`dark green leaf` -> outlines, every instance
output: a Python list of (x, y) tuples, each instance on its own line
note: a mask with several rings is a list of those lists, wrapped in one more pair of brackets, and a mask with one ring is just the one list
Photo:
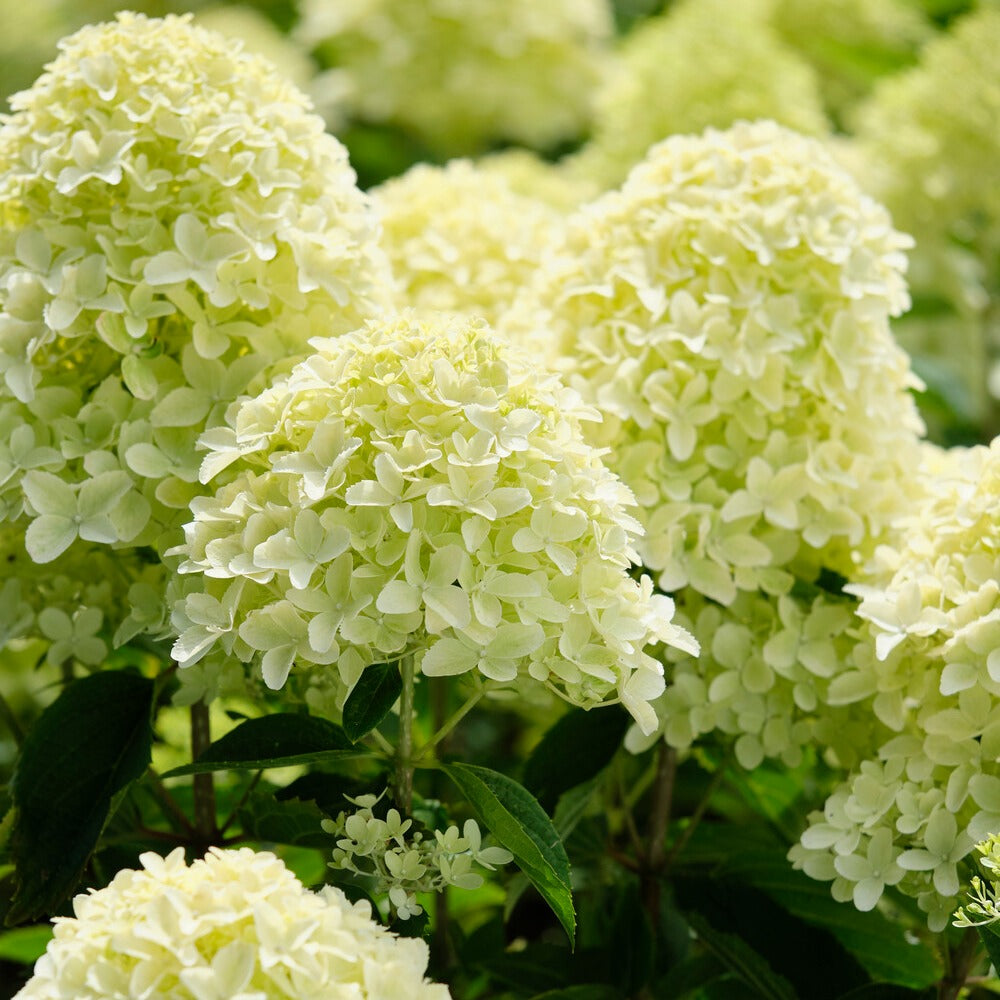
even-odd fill
[(1000, 937), (992, 924), (978, 927), (977, 929), (980, 938), (987, 951), (989, 958), (995, 969), (1000, 970)]
[(610, 954), (612, 958), (611, 979), (630, 997), (636, 994), (648, 983), (653, 971), (655, 945), (652, 926), (639, 894), (638, 882), (634, 880), (623, 886), (611, 915), (611, 924), (608, 936)]
[(114, 798), (145, 770), (150, 760), (152, 733), (150, 719), (154, 682), (136, 674), (109, 670), (71, 683), (37, 720), (24, 743), (13, 780), (13, 798), (16, 811), (11, 850), (19, 884), (7, 920), (9, 925), (51, 912), (72, 893), (106, 823)]
[(278, 802), (271, 793), (263, 792), (251, 797), (238, 814), (238, 819), (244, 838), (264, 842), (310, 847), (334, 849), (333, 838), (322, 830), (321, 823), (325, 816), (313, 803), (297, 801)]
[(195, 763), (170, 770), (163, 778), (225, 770), (251, 770), (318, 763), (330, 763), (370, 756), (369, 752), (355, 748), (340, 726), (321, 718), (293, 713), (281, 713), (248, 720), (209, 746)]
[[(829, 930), (817, 927), (795, 916), (759, 889), (717, 871), (707, 878), (693, 879), (677, 876), (674, 882), (678, 900), (687, 910), (695, 910), (716, 931), (737, 936), (808, 1000), (835, 1000), (840, 994), (867, 982), (870, 976)], [(818, 981), (814, 973), (817, 967), (824, 968), (824, 975)]]
[(656, 982), (653, 992), (657, 998), (684, 998), (694, 990), (718, 979), (723, 973), (723, 967), (715, 955), (708, 953), (692, 956), (674, 966)]
[(570, 880), (570, 865), (560, 838), (548, 816), (531, 794), (513, 779), (487, 768), (459, 763), (451, 763), (442, 768), (457, 786), (496, 840), (513, 854), (517, 864), (554, 911), (573, 943), (575, 934), (575, 919)]
[(610, 986), (597, 984), (571, 986), (566, 988), (553, 990), (536, 995), (532, 1000), (621, 1000), (623, 994)]
[(0, 959), (28, 965), (33, 964), (44, 952), (53, 935), (53, 929), (50, 924), (19, 928), (0, 933)]
[(532, 942), (519, 951), (501, 951), (481, 961), (481, 965), (488, 970), (492, 979), (516, 991), (519, 996), (529, 996), (564, 989), (569, 985), (579, 984), (581, 972), (580, 953), (574, 954), (567, 948), (541, 942)]
[(387, 715), (399, 697), (402, 689), (402, 680), (397, 666), (392, 663), (377, 663), (366, 668), (345, 703), (342, 717), (344, 731), (350, 740), (355, 742), (376, 727)]
[(568, 790), (594, 777), (608, 764), (621, 744), (630, 721), (628, 714), (618, 705), (593, 710), (573, 709), (562, 716), (546, 733), (527, 761), (524, 770), (524, 784), (538, 799), (547, 812), (551, 812), (560, 796)]
[(797, 995), (787, 980), (775, 973), (764, 959), (741, 939), (735, 935), (717, 932), (700, 914), (691, 914), (689, 920), (699, 938), (714, 955), (744, 983), (753, 989), (765, 1000), (798, 1000)]
[(919, 989), (924, 988), (937, 981), (943, 973), (940, 963), (929, 949), (908, 939), (902, 927), (893, 923), (877, 910), (862, 913), (849, 903), (839, 903), (832, 898), (827, 884), (811, 879), (803, 873), (792, 869), (783, 851), (747, 850), (731, 856), (714, 873), (717, 878), (741, 881), (761, 889), (790, 913), (815, 926), (827, 929), (861, 964), (873, 979)]
[(872, 983), (860, 987), (840, 996), (837, 1000), (933, 1000), (937, 995), (937, 989), (915, 990), (906, 987), (881, 983)]
[(334, 815), (348, 806), (345, 796), (355, 797), (371, 791), (371, 783), (352, 776), (312, 771), (275, 790), (275, 798), (281, 801), (295, 799), (314, 802), (323, 812)]

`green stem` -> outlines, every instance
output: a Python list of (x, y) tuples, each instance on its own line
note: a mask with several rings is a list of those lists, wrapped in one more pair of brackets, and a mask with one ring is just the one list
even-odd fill
[(411, 813), (413, 778), (412, 732), (414, 708), (414, 695), (415, 681), (413, 655), (406, 655), (400, 662), (402, 689), (400, 697), (399, 734), (396, 752), (396, 774), (395, 797), (396, 803), (403, 815), (407, 816)]
[(664, 864), (666, 835), (669, 825), (677, 763), (676, 751), (665, 743), (660, 743), (649, 818), (647, 851), (640, 876), (642, 897), (653, 926), (658, 928), (660, 913), (660, 880)]
[(153, 793), (164, 816), (174, 829), (190, 838), (197, 832), (156, 772), (148, 767), (147, 776)]
[(5, 721), (18, 748), (22, 746), (24, 739), (24, 733), (12, 709), (4, 696), (0, 692), (0, 716)]
[[(216, 821), (216, 809), (213, 773), (195, 774), (193, 778), (194, 825), (201, 844), (205, 848), (212, 844), (218, 832)], [(210, 718), (208, 704), (201, 699), (190, 707), (192, 760), (197, 760), (211, 743)]]
[(728, 766), (728, 759), (724, 758), (713, 774), (710, 782), (692, 814), (686, 826), (666, 857), (663, 864), (663, 873), (668, 872), (676, 859), (689, 842), (708, 808), (712, 797), (722, 782)]
[(447, 738), (462, 719), (475, 707), (485, 694), (485, 689), (480, 689), (473, 693), (463, 704), (459, 709), (455, 711), (422, 748), (419, 754), (415, 759), (420, 762), (425, 759), (430, 751), (440, 744)]
[(968, 928), (957, 947), (944, 949), (947, 966), (946, 975), (938, 985), (938, 1000), (957, 1000), (972, 970), (980, 958), (980, 938), (975, 928)]
[(236, 819), (240, 809), (245, 805), (253, 791), (261, 780), (264, 771), (257, 771), (244, 790), (241, 796), (230, 812), (230, 814), (223, 824), (219, 831), (220, 836), (225, 834)]

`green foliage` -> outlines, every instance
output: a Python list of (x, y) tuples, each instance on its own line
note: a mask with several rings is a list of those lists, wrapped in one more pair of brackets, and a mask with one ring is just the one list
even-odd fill
[(52, 938), (53, 933), (51, 925), (38, 925), (8, 930), (0, 933), (0, 959), (23, 964), (33, 964), (44, 952), (48, 943)]
[(518, 783), (504, 775), (483, 767), (458, 763), (444, 765), (444, 771), (460, 790), (486, 827), (500, 844), (512, 853), (517, 864), (553, 910), (572, 942), (575, 938), (576, 923), (570, 876), (570, 864), (558, 833), (536, 799)]
[(343, 710), (343, 730), (352, 742), (356, 742), (379, 724), (391, 710), (402, 690), (402, 680), (397, 665), (393, 663), (382, 663), (370, 666), (365, 670), (346, 701)]
[[(595, 776), (607, 765), (620, 746), (630, 721), (628, 715), (617, 706), (595, 710), (574, 709), (565, 714), (549, 729), (525, 763), (524, 786), (535, 795), (546, 810), (551, 811), (562, 794)], [(573, 747), (573, 753), (568, 755), (564, 752), (567, 747)]]
[(368, 751), (356, 749), (341, 727), (319, 717), (289, 713), (280, 713), (248, 720), (219, 740), (213, 743), (191, 764), (167, 772), (163, 777), (174, 777), (228, 770), (254, 770), (319, 763), (332, 763), (372, 756)]
[(153, 681), (128, 672), (105, 672), (86, 677), (69, 685), (33, 726), (21, 749), (12, 786), (15, 817), (10, 849), (17, 871), (17, 890), (5, 920), (10, 925), (50, 913), (72, 893), (99, 838), (115, 799), (144, 771), (149, 762), (152, 736), (150, 717), (154, 691)]

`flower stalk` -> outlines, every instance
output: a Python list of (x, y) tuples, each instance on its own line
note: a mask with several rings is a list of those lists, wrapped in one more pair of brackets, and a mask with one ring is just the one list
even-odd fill
[(412, 811), (413, 765), (412, 742), (412, 729), (414, 709), (415, 670), (412, 653), (401, 658), (400, 667), (402, 686), (400, 698), (399, 723), (399, 733), (396, 751), (396, 771), (395, 800), (403, 815), (409, 815)]
[[(217, 833), (214, 775), (211, 772), (193, 775), (194, 825), (201, 845), (205, 848), (211, 845)], [(190, 706), (190, 724), (192, 759), (196, 761), (211, 743), (210, 718), (208, 705), (203, 699)]]

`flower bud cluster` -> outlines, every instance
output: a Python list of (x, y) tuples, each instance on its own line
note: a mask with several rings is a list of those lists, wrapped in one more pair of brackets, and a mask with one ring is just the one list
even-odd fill
[(954, 925), (960, 927), (981, 926), (993, 923), (1000, 919), (1000, 882), (997, 877), (1000, 873), (1000, 836), (992, 834), (985, 840), (977, 844), (975, 849), (984, 856), (978, 860), (988, 874), (986, 882), (974, 875), (971, 880), (970, 902), (959, 908), (955, 913)]
[(230, 466), (230, 482), (193, 503), (180, 572), (201, 575), (174, 611), (175, 656), (182, 665), (194, 663), (215, 648), (260, 665), (268, 687), (281, 688), (293, 667), (324, 666), (341, 679), (344, 698), (367, 665), (414, 654), (418, 669), (428, 676), (473, 674), (502, 686), (532, 678), (581, 706), (619, 699), (647, 732), (657, 725), (649, 701), (663, 691), (663, 666), (645, 650), (656, 641), (695, 651), (690, 635), (672, 623), (673, 603), (629, 574), (639, 527), (628, 512), (633, 497), (584, 440), (581, 423), (596, 416), (577, 395), (520, 351), (494, 337), (484, 321), (458, 317), (432, 321), (405, 314), (333, 340), (313, 342), (318, 352), (236, 412), (233, 427), (210, 433), (202, 475), (206, 482)]
[(397, 809), (389, 809), (384, 819), (376, 817), (373, 811), (381, 796), (363, 795), (356, 798), (345, 797), (359, 808), (352, 813), (341, 812), (335, 820), (323, 820), (323, 829), (337, 838), (331, 867), (374, 879), (374, 892), (387, 895), (392, 909), (402, 921), (423, 912), (416, 898), (418, 892), (441, 892), (448, 886), (474, 890), (483, 884), (483, 877), (472, 869), (474, 864), (490, 871), (513, 860), (513, 855), (501, 847), (483, 847), (480, 829), (474, 820), (466, 820), (461, 832), (453, 824), (443, 831), (415, 829), (411, 819), (403, 820)]

